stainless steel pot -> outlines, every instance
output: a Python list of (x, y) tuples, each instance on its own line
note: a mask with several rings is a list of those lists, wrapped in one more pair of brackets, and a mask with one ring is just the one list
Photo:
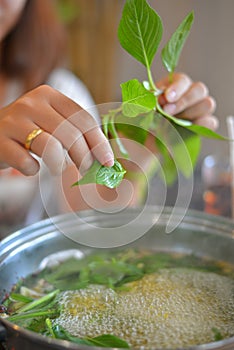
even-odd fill
[[(76, 242), (75, 232), (83, 234), (78, 239), (84, 234), (92, 238), (98, 228), (115, 229), (114, 235), (126, 231), (125, 235), (131, 236), (134, 232), (147, 231), (141, 238), (137, 233), (137, 240), (128, 243), (128, 247), (141, 246), (155, 250), (191, 253), (200, 256), (208, 256), (217, 260), (222, 260), (234, 264), (234, 221), (224, 218), (205, 214), (201, 212), (189, 210), (184, 217), (183, 210), (166, 208), (161, 213), (161, 208), (152, 206), (143, 211), (141, 207), (137, 209), (129, 209), (113, 214), (91, 211), (79, 213), (79, 221), (75, 220), (74, 213), (62, 215), (36, 223), (13, 234), (1, 242), (0, 247), (0, 301), (19, 279), (35, 272), (46, 257), (57, 252), (75, 249), (82, 253), (88, 254), (102, 250), (102, 248), (92, 248)], [(86, 346), (78, 346), (69, 342), (50, 339), (20, 328), (1, 318), (0, 323), (0, 340), (5, 349), (17, 350), (70, 349), (92, 349)], [(217, 342), (193, 347), (189, 350), (206, 350), (211, 349), (234, 350), (234, 337)], [(175, 229), (169, 234), (165, 233), (169, 219), (171, 225), (175, 224)], [(66, 236), (68, 232), (72, 233), (70, 239)], [(140, 220), (135, 219), (140, 216)]]

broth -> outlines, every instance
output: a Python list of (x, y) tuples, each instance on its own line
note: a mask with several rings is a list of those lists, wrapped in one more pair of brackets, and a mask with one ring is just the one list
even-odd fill
[[(193, 256), (177, 254), (153, 252), (145, 250), (126, 250), (121, 252), (92, 256), (88, 256), (81, 260), (69, 259), (58, 266), (45, 269), (39, 273), (29, 277), (16, 286), (13, 292), (4, 304), (7, 308), (10, 320), (22, 326), (49, 336), (54, 336), (73, 341), (82, 340), (88, 345), (92, 345), (92, 339), (103, 340), (102, 335), (109, 335), (117, 337), (112, 339), (111, 347), (131, 347), (145, 349), (173, 349), (190, 347), (194, 345), (204, 344), (234, 336), (234, 268), (226, 263), (213, 261)], [(47, 312), (39, 317), (23, 318), (17, 315), (24, 314), (28, 312), (27, 307), (34, 299), (38, 300), (57, 289), (55, 297), (46, 304), (40, 304), (40, 311), (44, 308)], [(32, 301), (20, 300), (18, 295), (22, 295), (26, 298), (32, 298)], [(127, 343), (118, 343), (118, 339), (122, 340)], [(37, 307), (32, 310), (38, 311)]]

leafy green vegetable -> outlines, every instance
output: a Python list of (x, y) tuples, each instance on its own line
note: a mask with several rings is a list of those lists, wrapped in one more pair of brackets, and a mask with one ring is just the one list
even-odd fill
[[(14, 311), (14, 314), (9, 317), (8, 318), (9, 321), (13, 322), (21, 320), (45, 316), (56, 316), (58, 313), (58, 308), (55, 299), (56, 296), (59, 292), (59, 290), (54, 290), (54, 291), (30, 302), (29, 303), (27, 299), (25, 302), (25, 305), (21, 307)], [(23, 298), (21, 298), (22, 302)]]
[[(200, 151), (201, 141), (201, 137), (214, 138), (224, 140), (225, 138), (205, 127), (193, 124), (187, 120), (182, 120), (175, 117), (164, 112), (158, 102), (158, 95), (163, 92), (158, 90), (154, 82), (151, 70), (152, 63), (160, 43), (163, 31), (163, 25), (160, 17), (149, 5), (146, 0), (127, 0), (124, 7), (118, 30), (118, 37), (121, 45), (132, 56), (146, 67), (148, 77), (148, 81), (141, 83), (136, 78), (121, 84), (122, 92), (122, 106), (115, 111), (112, 110), (110, 116), (112, 123), (116, 122), (116, 130), (133, 139), (138, 142), (143, 143), (147, 138), (147, 131), (154, 134), (156, 144), (162, 157), (162, 167), (167, 184), (172, 184), (177, 177), (178, 171), (188, 178), (191, 175), (196, 164)], [(171, 82), (183, 47), (191, 29), (194, 19), (194, 15), (191, 11), (180, 24), (163, 49), (161, 53), (162, 62), (170, 74)], [(165, 132), (164, 125), (161, 130), (162, 123), (158, 123), (162, 117), (169, 121), (172, 127), (169, 135)], [(105, 115), (105, 132), (108, 136), (108, 115)], [(128, 122), (127, 119), (138, 118), (136, 123)], [(117, 121), (125, 116), (125, 125)], [(144, 129), (143, 132), (139, 132), (135, 133), (137, 127)]]
[(58, 315), (58, 311), (55, 309), (49, 310), (51, 309), (46, 309), (48, 310), (41, 310), (33, 311), (18, 313), (12, 316), (8, 317), (8, 321), (13, 322), (15, 322), (21, 320), (33, 318), (33, 319), (37, 317), (47, 316), (56, 316)]
[(224, 338), (221, 333), (217, 328), (213, 327), (212, 330), (212, 331), (214, 334), (214, 339), (215, 341), (219, 341), (223, 339)]
[(46, 295), (41, 297), (41, 298), (31, 301), (33, 302), (28, 303), (24, 306), (17, 311), (19, 312), (24, 312), (36, 309), (41, 308), (44, 306), (49, 304), (55, 297), (58, 294), (59, 290), (56, 290)]
[(47, 269), (44, 271), (43, 278), (56, 288), (67, 291), (68, 285), (70, 290), (75, 290), (82, 289), (88, 286), (88, 284), (98, 284), (107, 285), (112, 288), (118, 287), (125, 283), (126, 283), (126, 276), (131, 280), (136, 280), (142, 277), (142, 271), (134, 264), (127, 263), (121, 260), (113, 259), (109, 255), (108, 257), (104, 256), (100, 256), (90, 258), (88, 257), (79, 262), (75, 259), (70, 259), (61, 264), (55, 269)]
[(98, 161), (94, 161), (91, 167), (90, 168), (83, 177), (82, 179), (74, 183), (72, 186), (93, 183), (104, 185), (110, 188), (114, 188), (118, 186), (122, 180), (126, 172), (120, 163), (116, 160), (113, 166), (112, 167), (108, 167), (101, 165)]
[(129, 346), (127, 342), (123, 340), (116, 336), (109, 334), (105, 334), (91, 338), (91, 337), (80, 338), (76, 337), (73, 336), (62, 327), (60, 325), (59, 325), (52, 326), (52, 329), (50, 329), (50, 333), (52, 332), (54, 337), (57, 339), (61, 339), (70, 341), (77, 344), (84, 345), (101, 347), (118, 348), (129, 348)]
[(127, 0), (124, 7), (122, 17), (119, 24), (118, 33), (118, 37), (121, 44), (124, 49), (133, 56), (140, 62), (148, 68), (150, 67), (161, 40), (163, 29), (161, 20), (157, 13), (150, 7), (146, 1), (142, 0)]
[(161, 55), (163, 64), (170, 73), (174, 72), (175, 69), (178, 63), (179, 57), (182, 49), (190, 31), (194, 19), (194, 15), (191, 11), (182, 22), (174, 33), (171, 38), (163, 49)]
[(148, 128), (152, 118), (151, 119), (152, 115), (151, 112), (143, 117), (140, 115), (130, 119), (129, 121), (129, 118), (124, 116), (125, 115), (119, 115), (116, 119), (116, 128), (128, 138), (134, 140), (139, 143), (144, 144), (146, 140), (148, 132)]
[(121, 85), (122, 91), (123, 105), (122, 103), (123, 112), (124, 116), (129, 117), (135, 117), (142, 113), (146, 113), (150, 111), (154, 108), (156, 104), (156, 100), (155, 96), (144, 87), (137, 79), (134, 79), (129, 81), (122, 84)]
[[(32, 283), (38, 287), (38, 281), (46, 280), (51, 283), (50, 287), (55, 288), (57, 282), (61, 283), (64, 282), (64, 290), (71, 290), (70, 286), (70, 282), (67, 276), (76, 280), (76, 284), (84, 284), (84, 288), (94, 284), (101, 285), (114, 289), (116, 293), (126, 292), (129, 288), (128, 282), (136, 281), (144, 277), (148, 274), (156, 273), (163, 269), (170, 269), (173, 273), (179, 268), (183, 268), (215, 273), (233, 278), (233, 270), (224, 265), (206, 258), (202, 259), (193, 255), (187, 255), (146, 250), (141, 248), (139, 249), (114, 250), (96, 255), (87, 255), (83, 259), (79, 260), (72, 258), (61, 263), (60, 265), (47, 268), (39, 272), (37, 276), (30, 276), (23, 280), (25, 285), (32, 287)], [(113, 334), (104, 334), (94, 337), (85, 337), (81, 338), (74, 336), (58, 324), (56, 319), (64, 311), (63, 307), (59, 302), (60, 292), (55, 290), (48, 294), (31, 302), (27, 299), (21, 298), (18, 292), (21, 281), (13, 293), (9, 297), (10, 302), (7, 308), (9, 313), (8, 320), (28, 329), (53, 338), (66, 340), (81, 345), (117, 348), (129, 348), (128, 343), (124, 340), (119, 338)], [(217, 328), (212, 328), (216, 342), (224, 337)], [(17, 309), (13, 306), (20, 301), (26, 305)], [(47, 282), (45, 283), (43, 288), (48, 288)]]
[(17, 293), (11, 293), (11, 299), (15, 301), (18, 301), (24, 303), (29, 303), (33, 301), (33, 298), (27, 297), (21, 294)]
[[(201, 137), (225, 140), (226, 138), (205, 127), (192, 124), (191, 121), (179, 119), (166, 113), (159, 104), (158, 97), (163, 92), (156, 87), (151, 70), (152, 64), (160, 44), (163, 32), (163, 24), (161, 18), (150, 6), (146, 0), (126, 0), (118, 29), (118, 38), (121, 45), (129, 54), (146, 67), (148, 81), (141, 82), (136, 79), (130, 80), (121, 84), (122, 96), (122, 105), (115, 110), (111, 110), (102, 117), (103, 130), (106, 137), (116, 144), (123, 158), (130, 158), (119, 136), (119, 132), (128, 137), (142, 144), (146, 141), (148, 133), (155, 135), (155, 142), (161, 155), (163, 175), (168, 185), (172, 184), (176, 179), (179, 171), (186, 177), (191, 176), (199, 155), (201, 146)], [(179, 25), (161, 52), (161, 61), (169, 73), (169, 77), (171, 81), (184, 45), (189, 34), (194, 20), (194, 13), (190, 12)], [(102, 167), (95, 161), (93, 165), (84, 177), (72, 186), (90, 183), (97, 183), (105, 185), (111, 188), (116, 187), (122, 182), (125, 171), (118, 162), (112, 168)], [(166, 134), (163, 126), (162, 131), (160, 121), (162, 117), (169, 122), (174, 130), (170, 135)]]
[(118, 337), (111, 334), (103, 334), (103, 335), (92, 338), (86, 338), (88, 341), (92, 343), (92, 345), (101, 347), (118, 348), (130, 348), (127, 342)]
[(92, 284), (98, 284), (107, 285), (113, 288), (116, 286), (120, 286), (124, 283), (126, 283), (126, 276), (132, 280), (137, 280), (143, 276), (142, 271), (135, 265), (114, 259), (99, 258), (97, 257), (95, 261), (90, 262), (82, 271), (80, 275), (80, 278), (87, 281)]

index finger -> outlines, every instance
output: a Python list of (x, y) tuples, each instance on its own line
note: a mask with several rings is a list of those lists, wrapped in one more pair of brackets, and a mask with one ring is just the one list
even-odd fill
[(114, 155), (111, 147), (107, 139), (99, 126), (94, 118), (85, 110), (82, 107), (72, 100), (58, 91), (55, 90), (49, 87), (45, 87), (51, 90), (47, 97), (52, 108), (55, 110), (81, 131), (84, 136), (89, 147), (95, 157), (102, 165), (111, 166), (114, 164)]

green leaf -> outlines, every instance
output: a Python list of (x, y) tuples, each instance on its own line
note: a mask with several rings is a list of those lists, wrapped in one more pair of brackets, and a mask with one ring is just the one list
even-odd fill
[(170, 153), (165, 145), (160, 139), (156, 138), (155, 140), (156, 146), (159, 150), (162, 156), (162, 162), (160, 172), (160, 176), (165, 182), (168, 186), (171, 186), (175, 181), (177, 177), (177, 169), (174, 161)]
[(193, 124), (191, 125), (185, 126), (186, 128), (187, 129), (201, 136), (208, 138), (216, 139), (221, 140), (228, 140), (228, 138), (219, 134), (208, 128), (204, 126)]
[(200, 150), (201, 142), (200, 136), (191, 131), (186, 128), (170, 122), (158, 114), (155, 117), (155, 128), (157, 137), (155, 141), (156, 145), (160, 152), (162, 156), (162, 169), (165, 180), (168, 185), (170, 185), (176, 180), (178, 173), (181, 172), (184, 176), (188, 178), (192, 173), (195, 165), (197, 161)]
[(105, 334), (92, 338), (90, 337), (80, 338), (73, 336), (62, 327), (60, 325), (56, 325), (52, 327), (52, 329), (53, 333), (56, 338), (59, 339), (67, 340), (77, 344), (83, 345), (94, 346), (102, 347), (117, 348), (129, 348), (129, 346), (127, 342), (116, 336), (111, 334)]
[(126, 172), (120, 163), (116, 160), (115, 159), (115, 163), (112, 167), (108, 167), (102, 166), (99, 170), (97, 176), (97, 183), (103, 185), (104, 185), (110, 188), (114, 188), (118, 186), (121, 182)]
[(17, 314), (7, 317), (7, 320), (11, 322), (22, 320), (39, 317), (48, 316), (55, 317), (53, 316), (58, 316), (58, 310), (54, 308), (55, 309), (41, 310), (42, 311), (38, 310), (25, 312)]
[(79, 269), (83, 267), (83, 261), (81, 262), (74, 258), (71, 258), (56, 266), (56, 268), (48, 268), (44, 270), (44, 274), (43, 278), (48, 282), (55, 288), (64, 291), (62, 290), (67, 290), (68, 285), (70, 290), (78, 290), (78, 289), (86, 287), (87, 283), (83, 283), (85, 282), (79, 280), (80, 273)]
[(204, 126), (200, 125), (193, 124), (191, 121), (177, 118), (173, 116), (168, 114), (163, 110), (159, 104), (158, 103), (156, 107), (159, 113), (160, 114), (168, 120), (179, 126), (183, 127), (203, 137), (222, 140), (228, 140), (228, 138), (219, 134), (208, 128)]
[(88, 337), (87, 340), (93, 344), (95, 346), (113, 348), (130, 348), (127, 342), (120, 338), (114, 335), (110, 334), (102, 334), (104, 335), (97, 336), (94, 338), (92, 338)]
[(15, 301), (19, 301), (23, 303), (29, 303), (33, 301), (33, 298), (25, 296), (21, 294), (17, 293), (11, 293), (10, 298), (11, 300)]
[(221, 334), (220, 330), (214, 327), (213, 326), (212, 331), (214, 334), (214, 341), (219, 341), (224, 339), (223, 335)]
[(153, 111), (150, 112), (144, 116), (140, 122), (140, 125), (144, 130), (149, 131), (153, 126), (154, 116), (155, 112)]
[(216, 139), (221, 140), (228, 140), (228, 138), (224, 136), (219, 134), (212, 130), (204, 126), (200, 125), (192, 124), (190, 121), (186, 120), (179, 119), (175, 117), (170, 116), (170, 118), (164, 114), (164, 116), (170, 120), (175, 124), (186, 129), (191, 131), (191, 132), (195, 133), (200, 136), (208, 138)]
[(169, 72), (174, 72), (175, 69), (177, 65), (181, 52), (189, 33), (194, 19), (194, 15), (191, 11), (181, 23), (176, 30), (166, 45), (163, 49), (161, 55), (162, 61), (165, 67), (168, 71)]
[(157, 13), (151, 8), (145, 0), (127, 0), (124, 7), (121, 20), (120, 21), (118, 29), (118, 35), (119, 41), (123, 48), (131, 55), (145, 66), (148, 68), (150, 67), (161, 40), (163, 29), (161, 20)]
[(49, 304), (56, 296), (59, 292), (59, 290), (55, 290), (50, 293), (45, 295), (38, 299), (33, 300), (32, 302), (28, 303), (18, 310), (16, 311), (19, 312), (25, 312), (30, 310), (34, 310), (42, 307)]
[(87, 184), (94, 183), (107, 186), (107, 187), (112, 188), (119, 186), (126, 172), (120, 163), (116, 160), (113, 166), (112, 167), (108, 167), (101, 165), (98, 161), (94, 161), (93, 164), (83, 177), (82, 179), (74, 183), (72, 186), (82, 185)]
[(112, 288), (117, 285), (119, 286), (123, 284), (123, 280), (125, 281), (125, 277), (131, 277), (133, 281), (142, 277), (142, 273), (139, 268), (129, 263), (126, 263), (122, 261), (118, 261), (114, 259), (112, 260), (99, 259), (88, 264), (88, 269), (86, 273), (88, 272), (88, 277), (89, 283), (94, 284), (101, 284), (108, 285)]
[(156, 98), (153, 93), (146, 89), (137, 79), (134, 79), (121, 84), (123, 104), (122, 103), (123, 113), (126, 117), (135, 117), (140, 114), (149, 112), (155, 107), (156, 103)]
[[(53, 327), (52, 325), (52, 330), (53, 334), (56, 339), (60, 339), (65, 340), (78, 344), (91, 346), (93, 345), (90, 341), (86, 339), (80, 338), (73, 336), (62, 327), (59, 325), (54, 325)], [(50, 332), (51, 334), (51, 331)]]
[[(201, 138), (196, 134), (188, 131), (188, 130), (181, 128), (182, 129), (177, 130), (181, 132), (181, 136), (183, 141), (183, 143), (176, 143), (174, 147), (173, 148), (173, 156), (177, 167), (180, 172), (187, 178), (192, 175), (193, 171), (194, 166), (195, 167), (200, 152), (201, 146)], [(185, 150), (185, 146), (189, 155), (184, 154)], [(187, 132), (187, 136), (185, 136), (186, 130)], [(187, 161), (184, 160), (187, 159)]]
[(123, 115), (119, 115), (116, 119), (116, 129), (122, 134), (128, 138), (137, 142), (141, 144), (144, 144), (146, 140), (147, 136), (147, 129), (142, 126), (141, 127), (141, 123), (146, 117), (146, 115), (141, 115), (134, 118), (130, 118), (126, 117)]

